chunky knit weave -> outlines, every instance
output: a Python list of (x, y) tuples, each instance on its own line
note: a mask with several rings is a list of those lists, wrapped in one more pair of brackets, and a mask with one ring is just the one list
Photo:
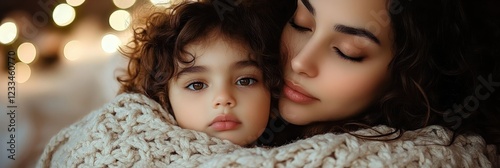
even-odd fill
[[(271, 148), (244, 148), (233, 144), (228, 141), (208, 136), (207, 134), (178, 127), (173, 117), (163, 110), (159, 104), (143, 95), (125, 93), (118, 96), (111, 102), (100, 109), (93, 112), (78, 122), (63, 130), (53, 137), (44, 151), (38, 163), (37, 167), (189, 167), (317, 167), (321, 166), (336, 167), (492, 167), (492, 162), (487, 158), (488, 154), (484, 140), (478, 135), (458, 136), (450, 146), (446, 146), (451, 138), (451, 132), (439, 126), (431, 126), (418, 130), (405, 132), (400, 139), (389, 141), (377, 141), (360, 139), (348, 134), (325, 134), (298, 141), (281, 147)], [(355, 133), (366, 135), (374, 134), (376, 131), (385, 132), (393, 130), (385, 126), (379, 126), (372, 129), (360, 130)]]

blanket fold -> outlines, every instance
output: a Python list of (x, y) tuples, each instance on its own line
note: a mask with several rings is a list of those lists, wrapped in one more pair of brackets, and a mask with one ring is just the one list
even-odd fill
[[(487, 150), (485, 142), (479, 135), (459, 135), (451, 145), (447, 146), (452, 132), (439, 126), (431, 126), (418, 130), (405, 132), (401, 138), (391, 141), (383, 141), (363, 140), (349, 134), (327, 134), (319, 135), (276, 148), (257, 147), (253, 148), (243, 148), (228, 141), (209, 136), (205, 133), (179, 128), (173, 117), (154, 101), (141, 94), (124, 93), (119, 95), (112, 101), (101, 108), (92, 112), (81, 120), (62, 130), (49, 141), (36, 167), (188, 167), (319, 167), (323, 166), (334, 167), (493, 167), (492, 162), (488, 158), (494, 150)], [(372, 129), (360, 130), (356, 134), (368, 135), (376, 133), (373, 129), (382, 132), (386, 132), (394, 130), (386, 126), (377, 126)]]

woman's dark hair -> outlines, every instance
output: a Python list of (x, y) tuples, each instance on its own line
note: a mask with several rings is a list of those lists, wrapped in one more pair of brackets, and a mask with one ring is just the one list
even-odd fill
[(393, 49), (394, 57), (388, 68), (391, 74), (391, 79), (387, 86), (383, 95), (362, 113), (350, 119), (342, 121), (314, 123), (307, 126), (295, 126), (290, 124), (284, 134), (289, 134), (277, 138), (274, 145), (283, 144), (294, 138), (301, 138), (327, 132), (350, 132), (354, 130), (380, 125), (385, 125), (396, 128), (394, 132), (370, 137), (359, 135), (355, 136), (368, 139), (383, 139), (388, 140), (396, 138), (407, 130), (413, 130), (432, 125), (440, 125), (452, 130), (455, 134), (478, 133), (489, 143), (500, 146), (500, 84), (499, 61), (500, 53), (498, 49), (500, 36), (499, 20), (493, 21), (487, 13), (478, 14), (482, 9), (478, 8), (482, 2), (469, 3), (458, 0), (388, 0), (388, 13), (391, 19), (393, 34)]
[(208, 0), (200, 0), (195, 2), (191, 1), (185, 1), (162, 10), (157, 7), (151, 7), (152, 12), (143, 19), (145, 23), (134, 26), (133, 40), (122, 50), (123, 54), (129, 58), (129, 62), (126, 75), (117, 78), (121, 84), (120, 93), (125, 92), (141, 93), (158, 102), (173, 115), (169, 101), (168, 92), (168, 81), (174, 77), (179, 64), (193, 65), (195, 57), (186, 58), (187, 52), (184, 48), (189, 44), (197, 41), (210, 42), (211, 37), (206, 37), (214, 31), (216, 36), (237, 41), (241, 45), (246, 46), (263, 73), (263, 81), (272, 94), (271, 103), (275, 106), (282, 84), (282, 63), (279, 51), (281, 33), (284, 23), (278, 23), (276, 18), (268, 16), (266, 12), (270, 10), (265, 5), (264, 1), (255, 0), (241, 1), (234, 1)]
[[(394, 50), (395, 56), (389, 68), (393, 79), (388, 92), (381, 100), (380, 105), (382, 112), (380, 116), (372, 115), (373, 119), (383, 121), (372, 123), (385, 124), (403, 130), (412, 130), (431, 125), (440, 125), (453, 130), (455, 134), (472, 133), (478, 133), (484, 137), (488, 143), (500, 144), (500, 126), (497, 122), (500, 118), (500, 96), (485, 86), (484, 81), (499, 81), (498, 70), (498, 50), (492, 46), (500, 44), (489, 37), (485, 39), (482, 31), (492, 32), (491, 36), (500, 37), (499, 25), (486, 25), (481, 20), (485, 19), (474, 16), (479, 10), (470, 8), (466, 8), (465, 1), (454, 0), (422, 1), (399, 0), (401, 11), (390, 12), (394, 34)], [(398, 4), (397, 0), (392, 0), (391, 4)]]

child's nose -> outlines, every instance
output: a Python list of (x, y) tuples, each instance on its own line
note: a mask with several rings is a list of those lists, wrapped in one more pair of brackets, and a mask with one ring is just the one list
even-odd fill
[(213, 106), (213, 108), (225, 107), (225, 106), (229, 107), (233, 107), (236, 106), (236, 102), (230, 90), (228, 89), (221, 89), (216, 95), (214, 99)]

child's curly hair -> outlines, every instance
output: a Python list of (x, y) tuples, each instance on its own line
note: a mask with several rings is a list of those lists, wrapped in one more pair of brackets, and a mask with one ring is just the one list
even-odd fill
[(200, 0), (195, 2), (191, 1), (185, 1), (166, 9), (157, 10), (161, 7), (152, 7), (155, 11), (145, 18), (145, 24), (134, 26), (133, 40), (120, 52), (130, 59), (127, 74), (117, 78), (121, 84), (120, 93), (125, 92), (141, 93), (160, 103), (162, 107), (172, 113), (168, 95), (168, 82), (175, 74), (179, 63), (190, 65), (194, 62), (196, 58), (185, 58), (185, 47), (189, 44), (201, 40), (211, 40), (207, 35), (214, 31), (224, 38), (235, 40), (247, 46), (262, 72), (265, 85), (270, 89), (272, 94), (271, 103), (275, 108), (282, 83), (282, 63), (280, 55), (280, 46), (281, 30), (284, 23), (277, 23), (275, 19), (267, 15), (266, 11), (270, 11), (263, 5), (263, 1), (241, 1), (237, 4), (229, 4), (225, 1), (215, 0)]

